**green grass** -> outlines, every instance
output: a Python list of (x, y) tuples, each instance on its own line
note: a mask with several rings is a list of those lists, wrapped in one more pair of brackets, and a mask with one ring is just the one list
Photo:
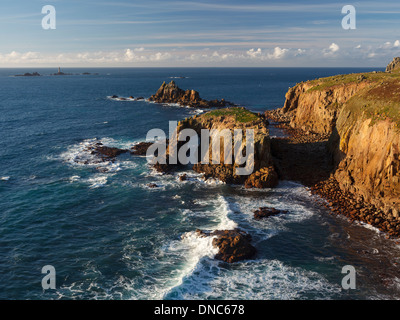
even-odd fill
[(238, 107), (233, 107), (235, 108), (228, 108), (211, 111), (203, 115), (205, 117), (219, 117), (223, 116), (228, 117), (234, 117), (237, 122), (245, 123), (255, 121), (259, 119), (258, 115), (255, 114), (246, 109)]
[(400, 130), (400, 81), (389, 80), (362, 91), (357, 94), (353, 97), (345, 104), (345, 108), (350, 111), (351, 116), (355, 119), (361, 116), (372, 120), (370, 125), (372, 125), (378, 121), (387, 120), (394, 122)]
[(360, 73), (354, 74), (340, 75), (323, 78), (312, 80), (308, 82), (313, 85), (307, 92), (317, 91), (321, 91), (340, 85), (344, 85), (352, 83), (358, 83), (362, 81), (367, 81), (371, 83), (376, 83), (382, 81), (390, 80), (395, 79), (400, 81), (400, 73), (392, 73), (378, 72), (374, 73), (370, 72), (371, 73)]

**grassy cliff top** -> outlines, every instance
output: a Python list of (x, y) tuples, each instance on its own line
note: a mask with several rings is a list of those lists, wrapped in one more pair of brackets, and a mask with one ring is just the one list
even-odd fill
[(370, 82), (371, 86), (373, 84), (378, 84), (383, 81), (387, 81), (394, 80), (400, 82), (400, 72), (393, 73), (381, 72), (371, 72), (367, 73), (356, 73), (343, 75), (339, 75), (307, 81), (312, 87), (308, 91), (326, 90), (338, 86), (345, 85), (353, 83), (358, 83), (362, 81)]
[(367, 88), (358, 93), (347, 102), (344, 107), (348, 110), (355, 116), (362, 115), (367, 118), (371, 118), (372, 120), (371, 124), (381, 120), (388, 120), (396, 123), (397, 127), (400, 128), (400, 80), (390, 79), (389, 78), (380, 82), (380, 83)]
[(343, 106), (346, 110), (351, 111), (352, 116), (357, 117), (361, 116), (372, 119), (371, 125), (380, 120), (389, 120), (395, 122), (400, 129), (400, 72), (371, 72), (369, 73), (363, 73), (340, 75), (312, 80), (307, 82), (311, 87), (306, 91), (309, 92), (333, 90), (337, 87), (365, 82), (366, 86), (355, 94), (352, 98), (347, 101)]
[(252, 112), (244, 108), (238, 107), (233, 107), (231, 108), (227, 108), (215, 110), (206, 113), (200, 116), (200, 117), (207, 118), (220, 118), (224, 117), (226, 118), (228, 117), (233, 119), (234, 121), (242, 123), (246, 123), (255, 121), (259, 120), (259, 116)]

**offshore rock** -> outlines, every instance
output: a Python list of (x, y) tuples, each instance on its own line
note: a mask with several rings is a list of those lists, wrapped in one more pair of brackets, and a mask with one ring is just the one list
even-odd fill
[(232, 230), (219, 230), (211, 232), (207, 232), (199, 230), (196, 230), (197, 234), (203, 237), (208, 236), (217, 236), (213, 241), (213, 246), (219, 249), (219, 251), (214, 258), (224, 261), (224, 262), (231, 263), (252, 258), (257, 252), (255, 247), (251, 243), (252, 239), (251, 235), (239, 229)]
[(254, 211), (254, 219), (259, 220), (273, 216), (275, 216), (283, 213), (283, 214), (288, 212), (283, 210), (278, 210), (274, 208), (266, 207), (260, 207), (258, 210)]
[(149, 147), (154, 143), (151, 142), (140, 142), (131, 148), (131, 154), (135, 155), (146, 156), (147, 151)]
[(215, 107), (220, 108), (233, 105), (232, 103), (224, 100), (225, 99), (208, 101), (200, 98), (199, 93), (194, 90), (184, 90), (178, 87), (174, 81), (167, 84), (164, 82), (154, 95), (149, 98), (149, 101), (153, 101), (159, 103), (174, 103), (178, 104), (182, 106), (186, 106), (200, 108), (208, 108)]

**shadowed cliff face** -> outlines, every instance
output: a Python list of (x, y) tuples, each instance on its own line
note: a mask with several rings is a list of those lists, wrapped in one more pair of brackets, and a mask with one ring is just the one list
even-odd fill
[(334, 174), (342, 190), (353, 194), (359, 199), (373, 204), (387, 213), (398, 217), (400, 207), (400, 75), (396, 59), (388, 66), (389, 72), (379, 72), (338, 76), (314, 80), (298, 84), (287, 92), (285, 105), (280, 111), (290, 118), (291, 127), (314, 133), (330, 135), (328, 146), (334, 162)]

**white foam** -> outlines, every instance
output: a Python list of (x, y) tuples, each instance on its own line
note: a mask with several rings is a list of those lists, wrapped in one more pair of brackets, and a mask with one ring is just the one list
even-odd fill
[(91, 178), (87, 179), (87, 181), (90, 185), (90, 188), (97, 188), (105, 186), (107, 183), (108, 177), (104, 175), (97, 175)]
[(73, 175), (75, 176), (72, 176), (69, 178), (70, 182), (74, 182), (78, 181), (81, 177), (77, 175)]
[(191, 275), (200, 261), (204, 258), (207, 257), (212, 259), (218, 252), (218, 248), (215, 248), (212, 244), (212, 242), (215, 237), (202, 237), (194, 232), (188, 232), (183, 234), (180, 241), (173, 241), (165, 250), (169, 253), (175, 253), (179, 254), (184, 253), (185, 260), (185, 264), (183, 268), (176, 272), (174, 278), (169, 281), (170, 285), (161, 292), (163, 298), (174, 288), (182, 285), (184, 279)]
[(281, 300), (304, 299), (309, 298), (310, 294), (314, 299), (321, 298), (326, 299), (333, 298), (342, 291), (339, 285), (330, 283), (322, 276), (316, 273), (299, 268), (289, 266), (278, 260), (273, 260), (261, 259), (263, 260), (252, 261), (236, 264), (234, 268), (227, 269), (218, 267), (216, 263), (212, 261), (204, 261), (180, 287), (174, 288), (174, 296), (183, 299), (211, 299), (258, 300), (277, 299)]

